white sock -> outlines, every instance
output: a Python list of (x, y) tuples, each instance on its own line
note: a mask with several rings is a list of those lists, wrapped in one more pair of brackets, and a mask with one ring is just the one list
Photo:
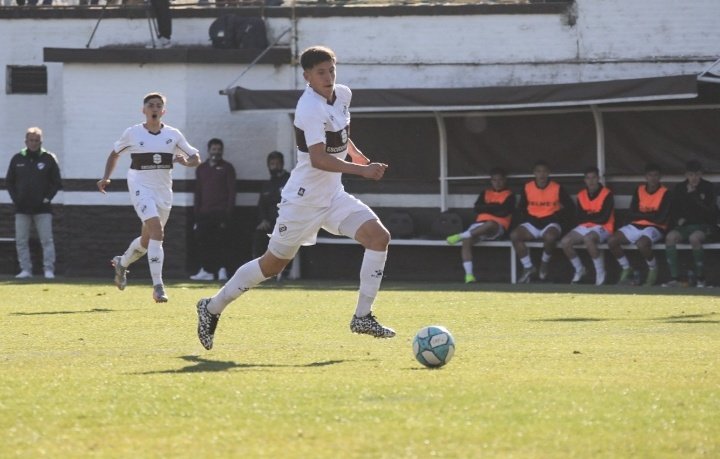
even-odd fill
[(542, 263), (547, 263), (551, 260), (551, 256), (553, 255), (547, 253), (543, 251), (542, 254), (542, 260), (541, 258)]
[(520, 260), (524, 268), (528, 269), (532, 268), (532, 261), (530, 256), (529, 254), (526, 256), (521, 258)]
[(629, 261), (626, 256), (623, 255), (623, 256), (617, 259), (618, 262), (623, 269), (626, 269), (630, 267), (630, 265)]
[(653, 258), (649, 260), (646, 260), (647, 266), (648, 264), (649, 269), (656, 269), (657, 267), (657, 261), (655, 257), (653, 255)]
[(150, 239), (148, 245), (147, 253), (148, 257), (148, 262), (152, 279), (153, 285), (163, 284), (162, 273), (164, 258), (163, 241)]
[(127, 267), (142, 257), (147, 252), (147, 248), (142, 247), (140, 240), (141, 240), (140, 236), (131, 242), (128, 248), (122, 256), (120, 263), (122, 266)]
[(242, 265), (216, 294), (211, 299), (207, 307), (208, 311), (214, 314), (220, 314), (229, 304), (251, 288), (255, 287), (266, 279), (260, 268), (259, 259), (254, 259)]
[(570, 261), (574, 268), (577, 273), (583, 269), (582, 263), (579, 257), (577, 256), (571, 259), (570, 260)]
[(467, 230), (459, 234), (460, 236), (463, 240), (471, 238), (472, 236), (469, 230)]
[(596, 273), (601, 273), (605, 271), (604, 266), (604, 258), (601, 254), (599, 257), (593, 259), (593, 263), (595, 268)]
[(463, 267), (466, 275), (467, 274), (473, 274), (473, 262), (471, 261), (465, 261), (467, 262), (463, 262)]
[(367, 249), (366, 248), (360, 270), (360, 281), (358, 301), (355, 312), (355, 316), (362, 317), (368, 315), (371, 311), (373, 303), (381, 284), (383, 276), (385, 263), (387, 258), (387, 251), (378, 251)]

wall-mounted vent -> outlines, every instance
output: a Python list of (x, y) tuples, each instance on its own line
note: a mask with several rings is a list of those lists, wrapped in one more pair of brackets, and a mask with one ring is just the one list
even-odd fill
[(47, 94), (47, 66), (26, 66), (8, 65), (6, 68), (6, 94)]

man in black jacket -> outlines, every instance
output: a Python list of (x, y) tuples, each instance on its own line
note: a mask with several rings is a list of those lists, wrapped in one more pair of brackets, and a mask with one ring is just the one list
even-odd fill
[(672, 217), (671, 221), (673, 228), (666, 236), (666, 255), (672, 280), (662, 286), (680, 286), (679, 277), (677, 243), (687, 241), (691, 244), (695, 269), (694, 273), (697, 280), (697, 287), (705, 287), (703, 242), (717, 234), (718, 211), (716, 201), (716, 194), (712, 183), (702, 178), (702, 165), (697, 161), (687, 161), (685, 169), (686, 180), (677, 184), (672, 194), (671, 213)]
[(26, 147), (12, 157), (6, 176), (6, 182), (9, 194), (15, 206), (15, 228), (16, 248), (21, 271), (15, 278), (22, 279), (31, 278), (33, 270), (29, 244), (31, 227), (34, 222), (42, 246), (44, 275), (45, 279), (53, 279), (55, 268), (55, 250), (53, 237), (51, 201), (62, 187), (60, 172), (56, 156), (42, 147), (42, 130), (36, 126), (27, 129), (25, 141)]
[(255, 230), (253, 237), (252, 252), (253, 258), (257, 258), (265, 252), (269, 239), (267, 234), (273, 230), (278, 216), (278, 210), (277, 206), (281, 198), (281, 192), (288, 180), (290, 176), (289, 172), (284, 169), (284, 157), (282, 153), (277, 151), (273, 151), (267, 155), (267, 165), (270, 175), (270, 179), (262, 184), (262, 186), (257, 209), (259, 222)]

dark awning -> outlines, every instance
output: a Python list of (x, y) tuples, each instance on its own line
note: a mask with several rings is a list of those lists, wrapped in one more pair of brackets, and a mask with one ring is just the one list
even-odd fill
[[(697, 74), (672, 76), (550, 85), (516, 86), (469, 88), (417, 88), (395, 89), (353, 89), (353, 112), (398, 112), (457, 111), (563, 107), (694, 98), (698, 96)], [(293, 112), (300, 94), (301, 90), (251, 90), (236, 86), (227, 92), (231, 111), (250, 110)]]

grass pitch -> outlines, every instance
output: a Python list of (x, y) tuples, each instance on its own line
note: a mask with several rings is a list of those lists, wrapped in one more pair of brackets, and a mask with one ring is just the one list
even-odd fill
[[(24, 283), (0, 282), (0, 457), (268, 457), (289, 458), (540, 457), (719, 457), (720, 453), (720, 299), (710, 295), (656, 295), (668, 290), (591, 289), (592, 294), (571, 290), (541, 293), (486, 286), (468, 288), (449, 284), (385, 284), (375, 308), (380, 321), (398, 330), (398, 337), (385, 341), (349, 333), (348, 325), (356, 298), (355, 285), (335, 283), (268, 283), (240, 298), (222, 315), (212, 352), (203, 350), (196, 338), (195, 301), (216, 291), (216, 285), (170, 284), (168, 304), (152, 304), (150, 286), (131, 285), (124, 293), (104, 284), (88, 282)], [(446, 325), (456, 338), (457, 350), (449, 365), (439, 370), (424, 369), (413, 359), (410, 343), (416, 330), (430, 324)]]

